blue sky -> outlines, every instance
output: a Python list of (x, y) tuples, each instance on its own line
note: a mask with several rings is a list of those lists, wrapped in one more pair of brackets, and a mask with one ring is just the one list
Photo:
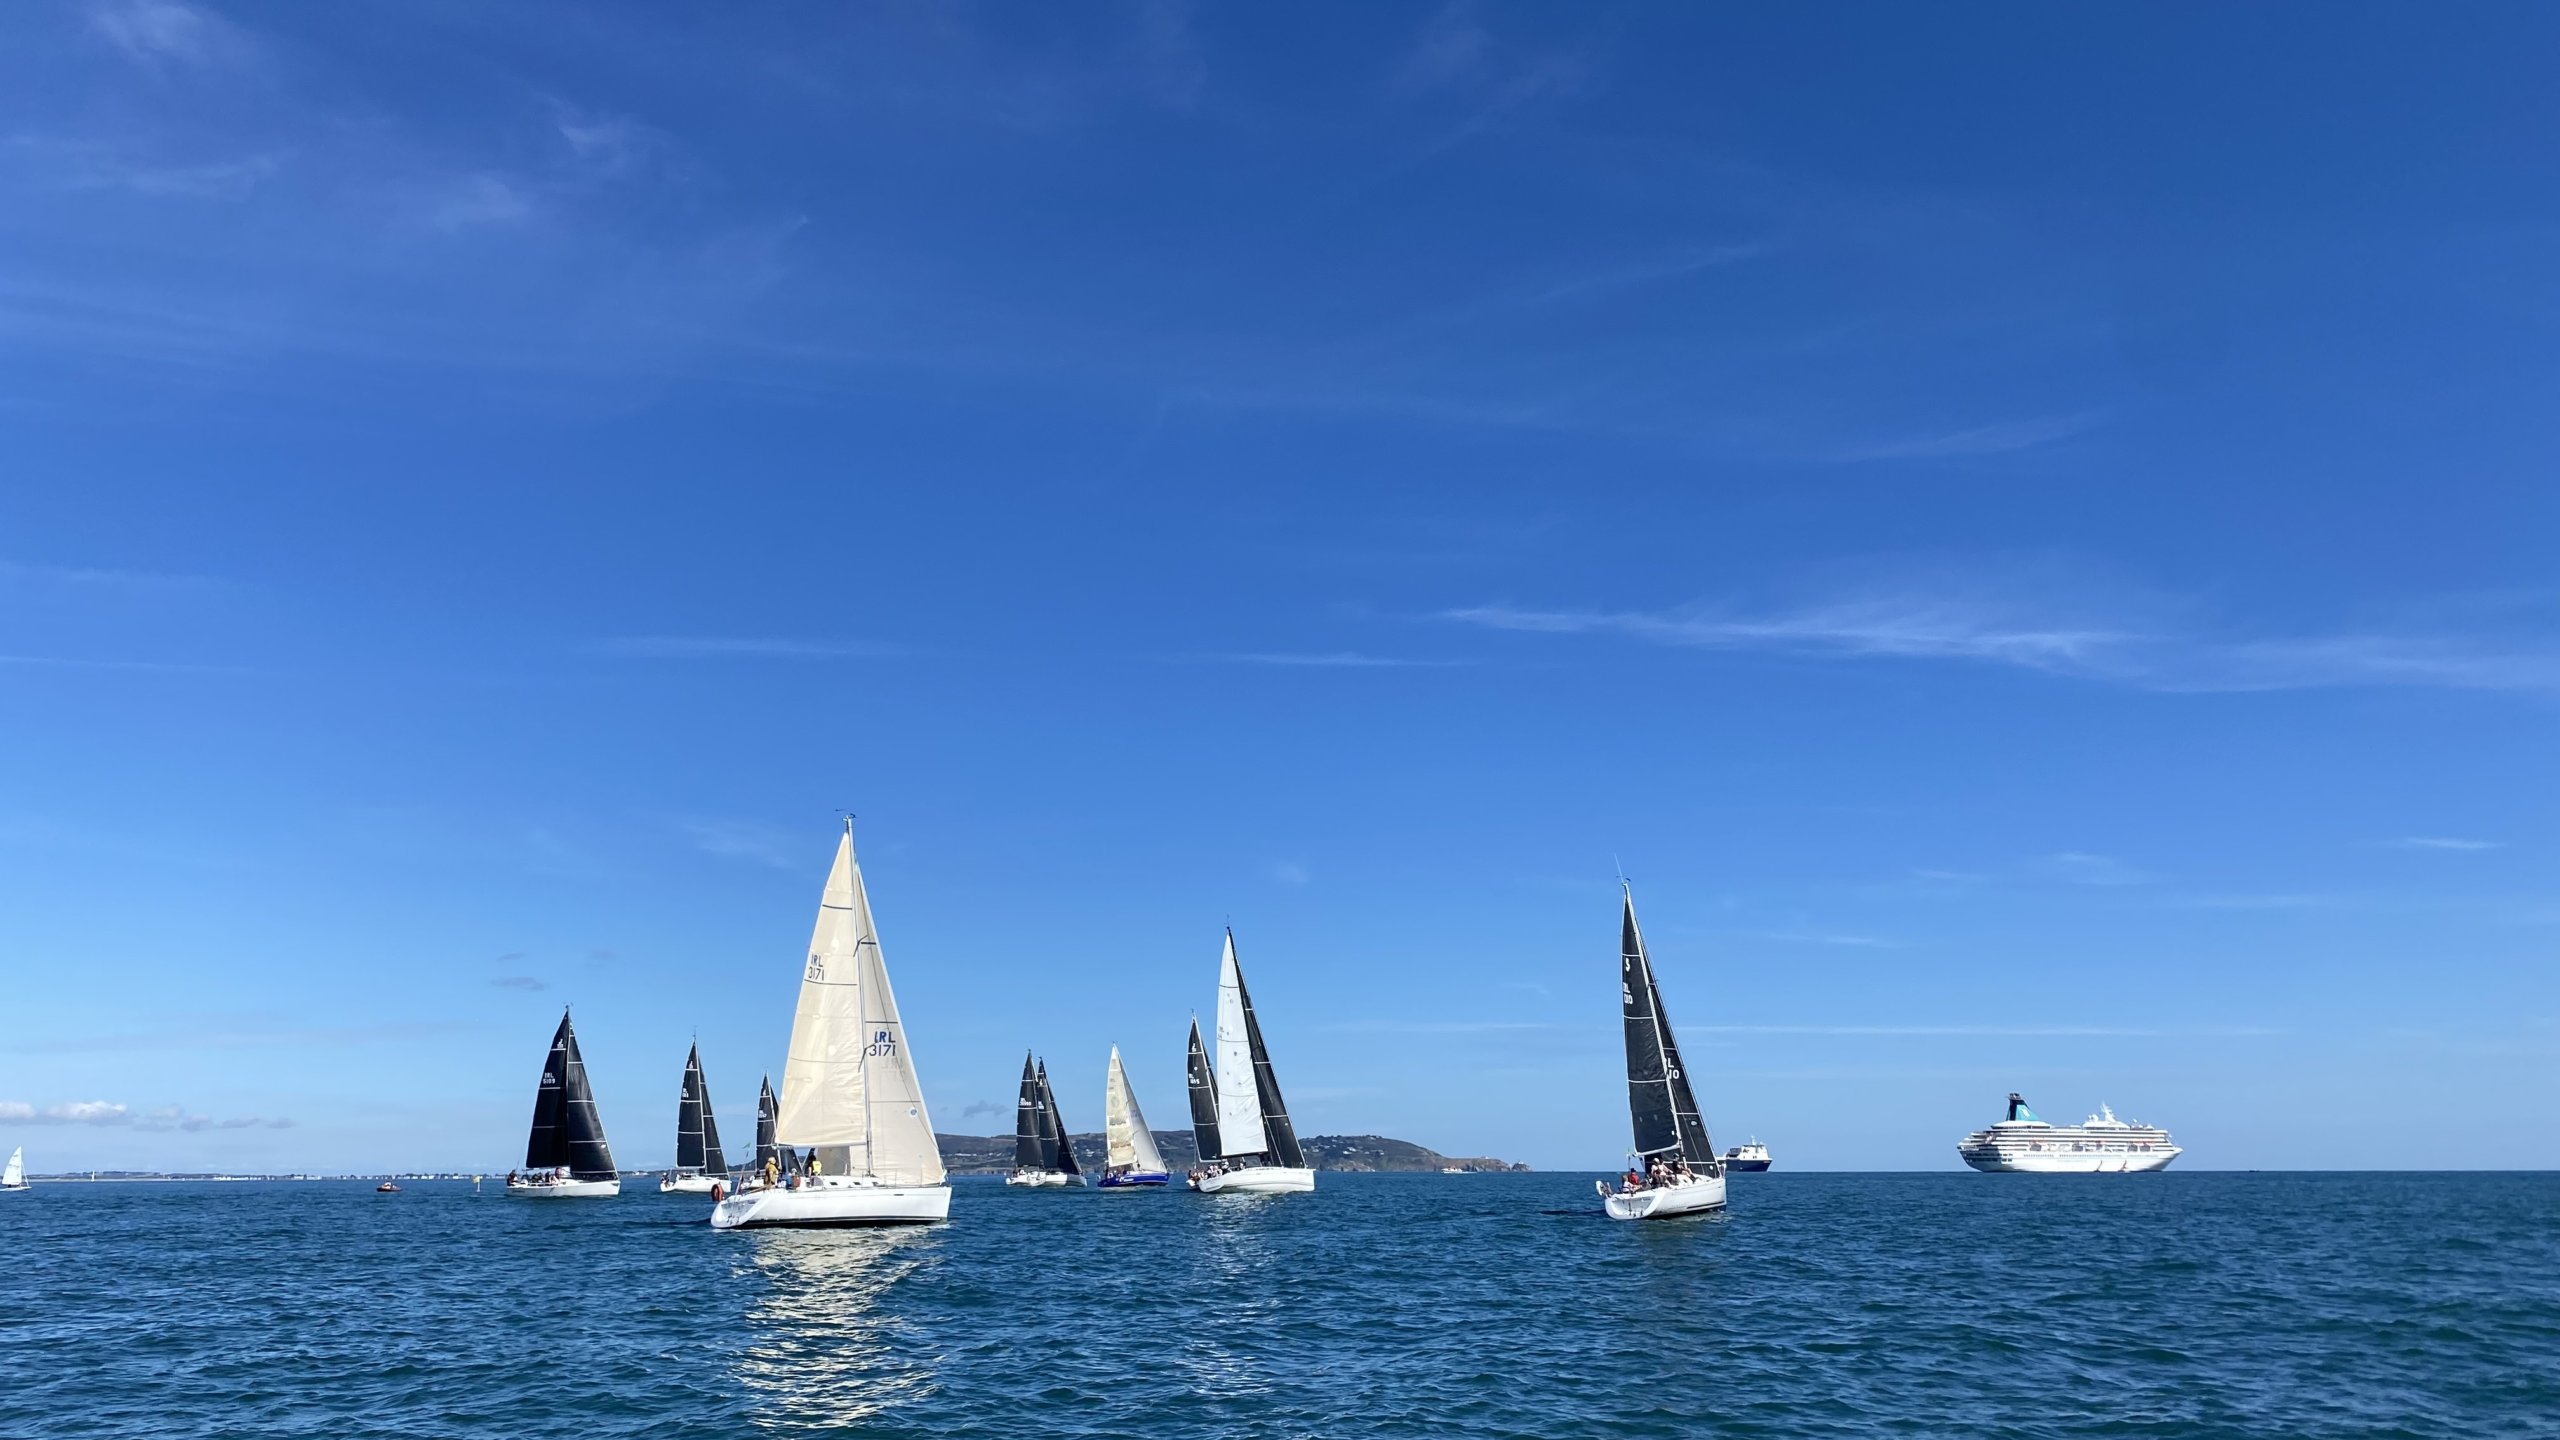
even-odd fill
[(1160, 1125), (1182, 1119), (1180, 1048), (1232, 922), (1300, 1124), (1563, 1166), (1610, 1165), (1626, 1143), (1614, 1010), (1615, 866), (1626, 868), (1720, 1141), (1758, 1134), (1792, 1167), (1939, 1168), (2011, 1088), (2068, 1117), (2101, 1103), (2173, 1127), (2197, 1167), (2560, 1164), (2560, 943), (2553, 381), (2560, 292), (2551, 9), (1631, 7), (1192, 8), (272, 6), (110, 0), (14, 6), (0, 20), (0, 1125), (36, 1167), (505, 1165), (560, 1005), (573, 1002), (620, 1158), (662, 1161), (690, 1036), (734, 1129), (779, 1053), (838, 808), (854, 808), (883, 935), (941, 1129), (1002, 1129), (1024, 1047), (1046, 1055), (1073, 1124), (1094, 1126), (1112, 1042)]

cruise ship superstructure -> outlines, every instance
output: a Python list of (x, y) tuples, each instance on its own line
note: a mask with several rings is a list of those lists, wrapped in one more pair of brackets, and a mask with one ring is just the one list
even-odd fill
[(2009, 1094), (2007, 1118), (1965, 1137), (1958, 1146), (1960, 1157), (1974, 1169), (1989, 1172), (2064, 1173), (2136, 1173), (2163, 1169), (2182, 1152), (2162, 1128), (2117, 1119), (2107, 1106), (2078, 1126), (2056, 1126), (2037, 1117), (2016, 1091)]

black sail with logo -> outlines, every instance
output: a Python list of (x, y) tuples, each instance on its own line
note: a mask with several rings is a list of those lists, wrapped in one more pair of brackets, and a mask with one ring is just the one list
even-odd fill
[(1064, 1128), (1063, 1119), (1043, 1061), (1038, 1068), (1038, 1082), (1042, 1099), (1041, 1111), (1046, 1127), (1043, 1144), (1043, 1153), (1052, 1157), (1050, 1168), (1069, 1175), (1080, 1175), (1081, 1171)]
[(566, 1167), (573, 1178), (583, 1180), (612, 1179), (616, 1173), (570, 1018), (565, 1011), (546, 1060), (529, 1136), (525, 1165), (536, 1170)]
[(1648, 1156), (1677, 1155), (1699, 1169), (1715, 1164), (1714, 1150), (1677, 1048), (1633, 910), (1631, 892), (1625, 897), (1622, 915), (1622, 998), (1630, 1109), (1635, 1153)]
[(1197, 1153), (1203, 1161), (1215, 1159), (1223, 1153), (1220, 1141), (1213, 1072), (1203, 1046), (1196, 1016), (1191, 1023), (1188, 1046), (1187, 1073), (1191, 1115)]
[(1237, 975), (1239, 994), (1262, 1111), (1270, 1161), (1276, 1166), (1305, 1168), (1305, 1156), (1294, 1131), (1267, 1052), (1250, 995), (1239, 964)]
[(1044, 1129), (1040, 1115), (1042, 1099), (1033, 1057), (1027, 1052), (1018, 1094), (1016, 1138), (1016, 1167), (1025, 1170), (1051, 1169), (1043, 1149)]
[(785, 1176), (796, 1173), (795, 1152), (778, 1149), (776, 1138), (777, 1103), (768, 1075), (762, 1082), (758, 1099), (754, 1162), (757, 1173), (762, 1175), (769, 1163), (773, 1165), (777, 1174)]
[(706, 1098), (697, 1047), (690, 1051), (681, 1082), (677, 1123), (675, 1166), (680, 1171), (697, 1172), (706, 1169)]

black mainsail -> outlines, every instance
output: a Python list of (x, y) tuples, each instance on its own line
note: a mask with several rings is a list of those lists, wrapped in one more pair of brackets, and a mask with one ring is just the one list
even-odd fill
[(1187, 1063), (1188, 1089), (1196, 1152), (1205, 1162), (1221, 1155), (1215, 1084), (1213, 1074), (1202, 1040), (1195, 1015), (1190, 1028)]
[(1718, 1162), (1662, 1004), (1654, 973), (1634, 915), (1631, 889), (1625, 894), (1622, 923), (1622, 996), (1629, 1095), (1635, 1154), (1648, 1157), (1677, 1155), (1696, 1170), (1713, 1174)]
[(1055, 1169), (1053, 1157), (1047, 1147), (1048, 1128), (1044, 1122), (1042, 1112), (1045, 1099), (1032, 1055), (1026, 1052), (1017, 1105), (1016, 1167), (1027, 1172)]
[(538, 1091), (525, 1157), (525, 1167), (535, 1170), (567, 1169), (574, 1180), (605, 1180), (615, 1178), (616, 1172), (568, 1013), (565, 1009), (548, 1054)]
[(1256, 1086), (1259, 1095), (1271, 1164), (1302, 1169), (1308, 1165), (1289, 1118), (1239, 964), (1237, 974), (1239, 998), (1245, 1023)]
[(1051, 1157), (1048, 1168), (1072, 1176), (1081, 1176), (1081, 1171), (1064, 1127), (1056, 1097), (1042, 1061), (1038, 1069), (1038, 1085), (1042, 1101), (1041, 1110), (1045, 1126), (1042, 1147), (1044, 1155)]

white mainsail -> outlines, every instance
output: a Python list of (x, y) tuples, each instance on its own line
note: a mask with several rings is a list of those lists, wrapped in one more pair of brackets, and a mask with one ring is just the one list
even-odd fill
[(1227, 935), (1222, 959), (1215, 1032), (1216, 1044), (1214, 1071), (1217, 1096), (1217, 1113), (1222, 1158), (1260, 1154), (1269, 1149), (1244, 1015), (1240, 973), (1231, 932)]
[(1161, 1173), (1166, 1167), (1125, 1074), (1117, 1046), (1111, 1049), (1106, 1086), (1106, 1169), (1126, 1169), (1144, 1173)]
[[(24, 1186), (23, 1148), (13, 1149), (4, 1169), (0, 1169), (0, 1187), (19, 1188)], [(1115, 1050), (1115, 1074), (1117, 1074)]]
[(871, 1176), (896, 1184), (934, 1186), (944, 1183), (945, 1173), (886, 970), (848, 824), (825, 888), (800, 991), (777, 1109), (775, 1140), (781, 1145), (821, 1147), (827, 1169)]

